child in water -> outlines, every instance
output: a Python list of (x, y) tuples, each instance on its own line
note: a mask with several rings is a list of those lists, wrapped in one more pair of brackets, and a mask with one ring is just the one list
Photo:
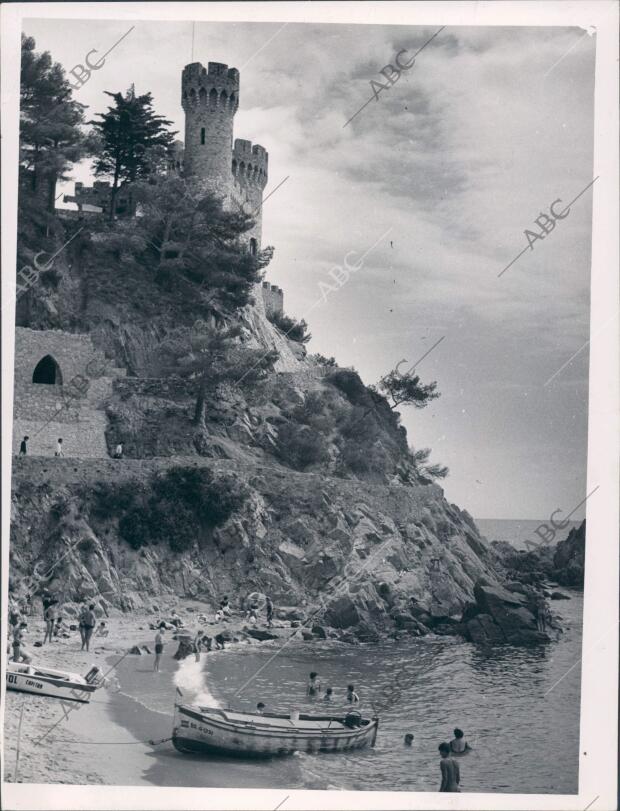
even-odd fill
[(412, 746), (413, 741), (414, 739), (414, 735), (410, 733), (407, 733), (404, 737), (404, 745), (409, 747)]
[(326, 691), (325, 695), (322, 700), (325, 703), (331, 703), (333, 694), (333, 688), (329, 687), (326, 690)]

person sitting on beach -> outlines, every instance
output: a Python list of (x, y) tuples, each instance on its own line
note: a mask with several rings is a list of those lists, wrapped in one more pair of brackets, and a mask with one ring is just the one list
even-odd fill
[(411, 733), (406, 733), (404, 737), (404, 745), (409, 747), (412, 746), (414, 739), (414, 735)]
[(358, 695), (355, 691), (355, 688), (353, 684), (349, 684), (347, 687), (347, 694), (346, 698), (347, 702), (352, 703), (359, 703), (360, 700)]
[(232, 611), (229, 602), (228, 598), (226, 594), (220, 602), (220, 609), (225, 617), (231, 616)]
[(109, 632), (109, 630), (107, 629), (105, 621), (101, 621), (97, 629), (96, 634), (97, 636), (106, 637), (108, 636)]
[(222, 649), (222, 651), (225, 647), (225, 641), (224, 636), (220, 633), (215, 636), (215, 640), (216, 650)]
[(441, 782), (439, 792), (459, 792), (460, 774), (460, 770), (457, 761), (450, 756), (450, 745), (444, 741), (438, 747), (441, 757), (440, 765), (441, 775)]
[(218, 609), (215, 615), (215, 621), (218, 622), (222, 622), (224, 619), (224, 615), (221, 609)]
[(257, 714), (262, 715), (264, 712), (265, 708), (265, 704), (262, 702), (258, 702), (256, 708), (256, 710)]
[(450, 746), (451, 752), (459, 754), (463, 753), (471, 748), (467, 742), (464, 737), (464, 732), (458, 728), (453, 729), (454, 739), (450, 741)]
[(164, 647), (164, 643), (165, 623), (161, 622), (157, 633), (155, 639), (155, 657), (153, 670), (156, 672), (159, 672), (160, 662)]
[(329, 703), (332, 701), (333, 693), (333, 689), (332, 687), (328, 687), (322, 700), (325, 703)]
[(309, 698), (313, 699), (317, 698), (321, 690), (321, 685), (318, 679), (318, 673), (313, 671), (309, 675), (309, 679), (306, 690), (306, 694)]

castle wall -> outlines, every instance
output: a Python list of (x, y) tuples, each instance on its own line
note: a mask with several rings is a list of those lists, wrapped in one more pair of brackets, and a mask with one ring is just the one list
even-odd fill
[[(104, 404), (111, 393), (113, 378), (125, 375), (125, 370), (112, 367), (101, 352), (95, 350), (89, 335), (68, 333), (54, 330), (35, 330), (17, 327), (15, 333), (15, 373), (13, 439), (13, 452), (17, 454), (22, 437), (29, 435), (28, 455), (53, 456), (58, 438), (62, 436), (65, 455), (69, 457), (99, 458), (109, 456), (105, 435), (107, 424)], [(32, 383), (33, 372), (39, 361), (46, 355), (51, 355), (59, 366), (62, 384)]]
[(282, 289), (267, 282), (263, 282), (261, 286), (261, 292), (267, 317), (283, 313), (283, 293)]

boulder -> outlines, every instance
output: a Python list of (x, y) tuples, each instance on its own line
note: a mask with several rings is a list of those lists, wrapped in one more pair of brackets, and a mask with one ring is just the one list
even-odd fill
[(479, 644), (500, 644), (506, 641), (500, 627), (495, 624), (492, 617), (488, 614), (480, 614), (466, 622), (467, 633), (472, 642)]
[(244, 630), (247, 635), (257, 640), (261, 641), (277, 639), (279, 638), (278, 635), (266, 630), (245, 627)]
[(181, 660), (194, 653), (194, 646), (192, 641), (190, 637), (186, 636), (178, 637), (178, 647), (176, 652), (173, 657), (173, 658), (177, 660)]
[(139, 646), (135, 645), (130, 649), (129, 654), (134, 655), (142, 655), (142, 652)]
[(333, 627), (342, 629), (352, 627), (350, 626), (358, 625), (361, 619), (357, 608), (349, 595), (342, 595), (329, 603), (328, 607), (325, 612), (325, 622)]
[(316, 636), (321, 639), (327, 639), (327, 634), (324, 627), (319, 625), (314, 625), (311, 629), (312, 634)]
[(557, 591), (552, 591), (550, 595), (550, 599), (553, 600), (570, 600), (571, 598), (567, 595)]
[(303, 629), (301, 632), (302, 638), (306, 641), (310, 641), (315, 639), (316, 638), (311, 631), (307, 630), (308, 629)]

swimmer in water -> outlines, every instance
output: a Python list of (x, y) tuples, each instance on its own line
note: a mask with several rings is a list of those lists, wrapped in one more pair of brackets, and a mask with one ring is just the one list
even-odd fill
[(456, 760), (451, 757), (450, 745), (444, 741), (438, 747), (441, 757), (440, 765), (441, 775), (441, 782), (439, 792), (459, 792), (460, 774), (459, 766)]
[(456, 727), (453, 731), (454, 735), (454, 739), (450, 741), (450, 748), (452, 753), (461, 754), (467, 751), (471, 748), (465, 739), (463, 731)]
[(329, 687), (326, 690), (326, 691), (325, 695), (322, 700), (325, 703), (331, 703), (333, 695), (333, 688)]
[(404, 737), (404, 745), (409, 747), (412, 746), (413, 741), (414, 739), (414, 735), (410, 733), (407, 733)]
[(317, 698), (321, 690), (321, 685), (318, 679), (318, 673), (313, 671), (309, 675), (309, 680), (307, 685), (306, 692), (307, 697), (313, 699)]

